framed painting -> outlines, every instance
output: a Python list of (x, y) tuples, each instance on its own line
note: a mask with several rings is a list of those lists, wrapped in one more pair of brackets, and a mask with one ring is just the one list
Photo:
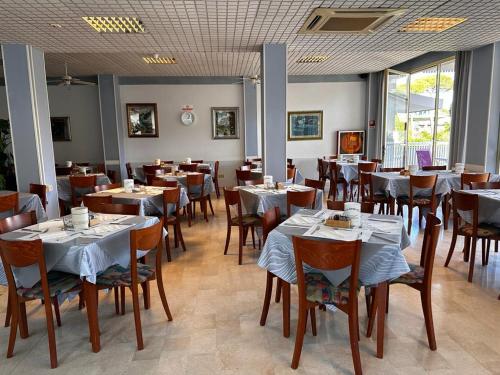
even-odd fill
[(319, 110), (320, 111), (304, 111), (288, 112), (288, 141), (303, 140), (321, 140), (323, 137), (323, 111)]
[(212, 117), (212, 133), (213, 139), (239, 139), (239, 126), (238, 122), (239, 116), (239, 107), (211, 107)]
[(355, 131), (337, 131), (337, 154), (342, 155), (342, 154), (353, 155), (364, 155), (365, 151), (364, 149), (365, 131), (353, 130)]
[(51, 124), (52, 140), (55, 141), (71, 141), (71, 133), (69, 117), (50, 117)]
[(127, 115), (128, 133), (128, 137), (159, 137), (159, 128), (157, 111), (157, 107), (156, 103), (127, 103), (126, 106)]

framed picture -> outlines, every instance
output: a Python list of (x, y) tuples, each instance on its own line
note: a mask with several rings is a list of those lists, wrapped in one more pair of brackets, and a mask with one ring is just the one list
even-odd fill
[(55, 141), (71, 141), (71, 134), (69, 117), (50, 117), (51, 124), (52, 140)]
[(301, 140), (321, 140), (323, 137), (323, 111), (319, 110), (320, 111), (308, 111), (288, 112), (288, 141)]
[(211, 107), (212, 117), (212, 127), (213, 139), (239, 139), (239, 126), (238, 122), (239, 118), (239, 107)]
[(337, 154), (359, 155), (363, 155), (365, 153), (364, 146), (365, 135), (365, 131), (353, 130), (355, 131), (337, 131)]
[(129, 137), (159, 137), (159, 128), (156, 103), (127, 103), (126, 106), (127, 113), (128, 133)]

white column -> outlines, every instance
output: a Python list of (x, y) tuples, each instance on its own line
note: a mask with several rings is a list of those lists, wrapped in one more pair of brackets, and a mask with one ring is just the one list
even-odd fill
[(246, 78), (243, 82), (244, 111), (245, 143), (245, 158), (253, 156), (259, 156), (258, 143), (258, 126), (257, 115), (258, 117), (257, 108), (257, 84)]

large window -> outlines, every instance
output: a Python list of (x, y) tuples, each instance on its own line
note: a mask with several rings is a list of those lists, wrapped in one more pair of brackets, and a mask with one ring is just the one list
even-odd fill
[(416, 150), (429, 150), (434, 165), (448, 165), (451, 122), (451, 111), (453, 96), (454, 68), (454, 60), (450, 60), (410, 73), (410, 74), (389, 70), (386, 75), (386, 86), (387, 90), (385, 120), (384, 167), (406, 167), (412, 164), (418, 164)]

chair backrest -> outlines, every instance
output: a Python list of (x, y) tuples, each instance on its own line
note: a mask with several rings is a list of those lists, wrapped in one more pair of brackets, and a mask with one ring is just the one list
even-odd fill
[(250, 158), (246, 160), (249, 161), (255, 162), (258, 161), (262, 161), (262, 158), (258, 157), (254, 158)]
[(145, 173), (146, 183), (148, 186), (152, 186), (153, 182), (153, 181), (156, 177), (156, 174)]
[(329, 161), (328, 164), (328, 171), (330, 178), (331, 181), (338, 181), (339, 177), (339, 170), (337, 164), (337, 162), (333, 161)]
[(199, 196), (201, 197), (205, 195), (204, 187), (204, 183), (205, 175), (201, 173), (193, 173), (191, 174), (187, 174), (186, 177), (187, 192), (190, 197), (192, 197), (190, 196), (196, 192), (196, 196), (199, 190), (197, 187), (201, 188), (200, 194)]
[(425, 171), (434, 171), (447, 170), (447, 166), (445, 165), (432, 165), (428, 166), (422, 166), (422, 170)]
[(78, 206), (81, 200), (82, 196), (90, 192), (94, 191), (94, 186), (96, 186), (96, 175), (92, 175), (88, 176), (69, 176), (69, 180), (71, 188), (72, 198), (72, 206)]
[(232, 218), (231, 211), (231, 207), (236, 205), (237, 216), (238, 214), (239, 225), (242, 225), (242, 208), (239, 190), (233, 189), (224, 188), (224, 196), (227, 218), (229, 226)]
[(161, 187), (169, 187), (174, 188), (178, 186), (178, 181), (176, 180), (172, 180), (168, 181), (158, 177), (154, 177), (152, 180), (152, 186)]
[[(341, 201), (337, 201), (327, 200), (327, 208), (331, 210), (340, 211), (344, 211), (344, 203), (346, 202)], [(372, 202), (362, 202), (361, 205), (361, 212), (364, 213), (373, 213), (375, 204)]]
[(196, 164), (200, 164), (204, 162), (203, 159), (199, 159), (197, 160), (192, 160), (192, 163)]
[(162, 170), (162, 167), (159, 165), (143, 165), (143, 170), (144, 174), (151, 174), (155, 175), (157, 170)]
[(324, 191), (326, 181), (322, 180), (307, 179), (306, 177), (304, 184), (305, 186), (310, 187)]
[(161, 162), (163, 163), (161, 164), (174, 164), (174, 161), (172, 160), (166, 160)]
[(76, 162), (78, 163), (74, 163), (78, 166), (85, 166), (87, 167), (91, 164), (88, 162)]
[(377, 163), (373, 162), (365, 162), (363, 163), (358, 163), (358, 173), (359, 171), (366, 172), (376, 172), (377, 167)]
[(198, 164), (196, 163), (186, 164), (188, 163), (182, 163), (180, 164), (179, 165), (179, 170), (181, 170), (187, 172), (196, 172), (198, 167)]
[(244, 182), (245, 186), (251, 186), (260, 185), (264, 184), (264, 182), (263, 178), (259, 178), (261, 179), (249, 180), (245, 180)]
[(262, 218), (262, 222), (263, 240), (265, 244), (268, 235), (271, 231), (279, 225), (280, 215), (280, 211), (279, 207), (275, 206), (275, 207), (268, 210), (264, 212), (264, 214)]
[(123, 185), (120, 183), (111, 183), (113, 184), (108, 184), (98, 185), (94, 186), (94, 192), (98, 192), (103, 191), (120, 188)]
[(380, 168), (380, 171), (383, 172), (400, 172), (404, 170), (404, 168), (400, 167), (390, 167), (386, 168)]
[[(168, 217), (168, 205), (175, 205), (173, 214), (177, 217), (179, 217), (180, 203), (180, 199), (181, 189), (178, 185), (174, 187), (171, 187), (163, 191), (163, 211), (164, 217)], [(177, 181), (172, 181), (175, 182)]]
[[(139, 229), (134, 229), (130, 231), (130, 259), (132, 260), (130, 265), (131, 273), (131, 277), (133, 281), (137, 281), (138, 277), (137, 270), (137, 261), (134, 261), (138, 258), (137, 251), (148, 251), (154, 249), (156, 249), (155, 265), (157, 270), (161, 269), (162, 258), (163, 218), (160, 218), (159, 222), (147, 227)], [(156, 276), (161, 278), (161, 274)]]
[(198, 168), (198, 172), (201, 173), (211, 175), (211, 171), (210, 168), (206, 167), (202, 167), (204, 168)]
[(252, 180), (251, 171), (249, 170), (236, 170), (236, 173), (237, 185), (241, 185), (244, 184), (244, 181), (251, 180)]
[(0, 234), (6, 233), (32, 225), (37, 224), (37, 219), (35, 211), (27, 212), (11, 216), (0, 220)]
[(410, 194), (409, 196), (410, 204), (413, 204), (414, 192), (414, 188), (421, 189), (431, 189), (431, 204), (432, 210), (434, 213), (435, 203), (435, 190), (437, 179), (437, 175), (410, 175), (409, 182), (410, 180)]
[(323, 159), (319, 158), (317, 160), (317, 166), (319, 179), (325, 178), (326, 176), (326, 174), (324, 168)]
[(288, 165), (292, 165), (293, 163), (293, 159), (291, 158), (287, 158), (287, 163)]
[(214, 162), (214, 173), (213, 177), (218, 180), (219, 165), (220, 163), (218, 160)]
[(359, 273), (361, 246), (361, 240), (353, 241), (329, 241), (308, 239), (303, 237), (293, 236), (293, 240), (299, 297), (300, 301), (306, 299), (306, 292), (304, 268), (304, 263), (316, 269), (324, 271), (329, 270), (337, 270), (351, 266), (351, 272), (349, 284), (349, 300), (351, 308), (355, 309), (357, 304), (352, 302), (357, 300), (357, 293)]
[(473, 182), (488, 182), (490, 177), (490, 173), (462, 173), (461, 176), (461, 190), (465, 189), (466, 187), (470, 186), (469, 184)]
[(126, 167), (127, 175), (128, 179), (133, 179), (134, 175), (133, 177), (133, 172), (132, 167), (130, 162), (128, 162), (126, 163)]
[(82, 198), (84, 206), (88, 207), (89, 210), (93, 212), (99, 212), (99, 206), (102, 204), (108, 204), (112, 203), (112, 196), (110, 195), (95, 195), (97, 196), (84, 195)]
[(374, 197), (374, 192), (372, 178), (372, 173), (360, 171), (358, 174), (359, 178), (359, 186), (361, 198), (362, 201), (373, 201)]
[(106, 176), (110, 179), (111, 183), (115, 183), (115, 182), (117, 179), (117, 171), (115, 170), (109, 169), (106, 174)]
[(249, 163), (251, 164), (246, 164), (242, 166), (241, 166), (239, 170), (242, 171), (250, 171), (251, 169), (251, 165), (253, 164)]
[(478, 211), (479, 199), (477, 194), (463, 192), (452, 190), (452, 202), (454, 223), (454, 227), (459, 225), (460, 220), (460, 216), (457, 211), (471, 211), (472, 215), (472, 225), (477, 228), (478, 220)]
[(436, 217), (433, 213), (428, 213), (426, 219), (426, 225), (422, 244), (422, 248), (420, 260), (420, 266), (424, 268), (424, 283), (431, 287), (433, 266), (434, 262), (437, 243), (441, 226), (441, 220)]
[(292, 167), (288, 167), (287, 170), (287, 181), (290, 180), (292, 180), (293, 183), (295, 183), (296, 169), (295, 167), (291, 168)]
[(56, 176), (63, 176), (70, 175), (72, 171), (73, 167), (57, 167), (55, 168), (56, 172)]
[(368, 160), (368, 157), (366, 155), (362, 155), (360, 158), (361, 160), (366, 161)]
[(291, 208), (292, 206), (304, 208), (309, 208), (314, 209), (315, 207), (316, 193), (316, 189), (312, 189), (307, 191), (287, 191), (287, 216), (290, 217), (291, 215)]
[(379, 164), (382, 164), (383, 162), (383, 160), (382, 159), (372, 158), (371, 161), (372, 162)]
[(47, 186), (43, 184), (38, 184), (30, 183), (29, 191), (30, 193), (38, 195), (41, 201), (44, 210), (46, 210), (47, 198)]
[(330, 160), (334, 159), (338, 159), (338, 155), (330, 155), (328, 156), (324, 156), (323, 159)]
[(432, 165), (432, 158), (429, 150), (418, 150), (416, 151), (417, 161), (419, 168), (423, 168), (421, 167)]
[(139, 204), (124, 204), (108, 203), (104, 203), (97, 206), (94, 212), (108, 214), (114, 214), (131, 215), (138, 216), (140, 212), (140, 208)]
[(500, 189), (500, 181), (495, 181), (497, 182), (472, 182), (469, 184), (471, 189), (473, 190), (482, 189)]
[(14, 215), (18, 213), (19, 209), (19, 193), (17, 192), (13, 192), (8, 194), (2, 195), (0, 195), (0, 212), (12, 211), (12, 215)]

